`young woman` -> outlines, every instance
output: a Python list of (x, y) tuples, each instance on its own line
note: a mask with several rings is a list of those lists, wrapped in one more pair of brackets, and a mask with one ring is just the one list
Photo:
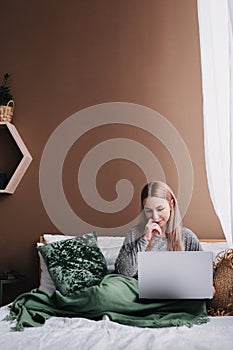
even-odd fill
[(115, 272), (127, 276), (133, 277), (137, 276), (137, 255), (138, 251), (180, 251), (184, 250), (189, 251), (196, 251), (203, 250), (196, 235), (189, 229), (181, 226), (181, 218), (176, 197), (168, 185), (162, 182), (159, 181), (155, 182), (151, 182), (144, 187), (141, 193), (141, 201), (142, 213), (140, 223), (129, 231), (122, 246), (115, 264)]
[[(10, 318), (15, 317), (17, 321), (16, 329), (22, 330), (24, 326), (34, 326), (42, 325), (44, 321), (52, 316), (81, 317), (98, 320), (106, 314), (112, 321), (128, 325), (142, 327), (165, 327), (198, 324), (208, 322), (205, 300), (154, 300), (148, 301), (139, 300), (137, 278), (131, 278), (137, 275), (137, 252), (145, 250), (202, 250), (197, 238), (189, 229), (180, 227), (180, 216), (176, 199), (169, 187), (165, 183), (155, 182), (147, 185), (142, 191), (141, 198), (143, 212), (141, 224), (129, 231), (116, 262), (116, 274), (107, 274), (103, 279), (100, 284), (80, 289), (70, 296), (64, 296), (57, 289), (52, 296), (40, 290), (35, 290), (18, 297), (11, 306), (11, 313)], [(41, 309), (44, 314), (41, 316)]]

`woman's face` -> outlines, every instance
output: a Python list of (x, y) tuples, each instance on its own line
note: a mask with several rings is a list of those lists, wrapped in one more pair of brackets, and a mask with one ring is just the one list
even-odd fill
[(162, 231), (165, 231), (168, 220), (169, 220), (171, 211), (173, 207), (173, 200), (169, 202), (165, 199), (157, 197), (149, 197), (144, 200), (144, 211), (145, 215), (148, 220), (152, 218), (162, 229)]

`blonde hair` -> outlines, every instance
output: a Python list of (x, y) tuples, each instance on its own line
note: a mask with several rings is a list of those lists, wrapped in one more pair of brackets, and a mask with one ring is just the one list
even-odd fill
[(141, 207), (142, 211), (141, 220), (139, 226), (143, 227), (143, 232), (146, 224), (148, 220), (145, 215), (143, 210), (144, 208), (144, 202), (146, 198), (151, 197), (156, 197), (166, 199), (169, 203), (173, 202), (173, 207), (172, 205), (170, 216), (167, 224), (166, 231), (166, 235), (168, 242), (168, 251), (180, 251), (184, 250), (184, 246), (182, 241), (181, 232), (181, 217), (179, 209), (177, 200), (173, 192), (169, 186), (165, 183), (160, 181), (155, 182), (151, 182), (145, 185), (141, 193)]

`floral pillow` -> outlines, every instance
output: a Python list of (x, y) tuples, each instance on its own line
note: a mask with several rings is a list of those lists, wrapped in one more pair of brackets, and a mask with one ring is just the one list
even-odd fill
[(108, 273), (106, 261), (101, 251), (97, 245), (97, 240), (95, 232), (91, 232), (82, 236), (76, 236), (76, 238), (59, 241), (37, 247), (39, 251), (42, 254), (48, 269), (50, 275), (54, 282), (56, 287), (63, 295), (70, 296), (80, 289), (99, 284), (105, 275)]

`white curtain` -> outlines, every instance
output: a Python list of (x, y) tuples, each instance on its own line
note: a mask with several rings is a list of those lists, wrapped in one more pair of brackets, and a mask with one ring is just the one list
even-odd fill
[(232, 117), (233, 103), (232, 99), (233, 91), (233, 67), (232, 44), (232, 25), (231, 20), (233, 17), (233, 0), (197, 0), (200, 42), (202, 81), (204, 132), (205, 158), (208, 183), (210, 194), (214, 207), (222, 226), (227, 241), (232, 245), (233, 237), (233, 226), (232, 222), (233, 218), (233, 122)]

